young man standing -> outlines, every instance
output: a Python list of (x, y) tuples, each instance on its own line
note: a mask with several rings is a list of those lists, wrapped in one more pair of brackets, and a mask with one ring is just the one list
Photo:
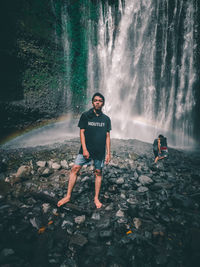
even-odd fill
[(83, 165), (90, 165), (92, 160), (94, 161), (95, 171), (95, 193), (94, 202), (97, 208), (101, 208), (102, 204), (99, 200), (99, 194), (101, 185), (102, 175), (102, 169), (104, 165), (104, 160), (107, 165), (109, 162), (111, 157), (110, 150), (110, 138), (111, 122), (109, 117), (102, 113), (102, 109), (104, 105), (105, 100), (103, 95), (99, 93), (95, 93), (92, 98), (92, 102), (93, 108), (88, 111), (83, 113), (80, 118), (78, 125), (80, 129), (80, 136), (81, 146), (77, 157), (71, 171), (68, 184), (67, 195), (59, 201), (58, 200), (57, 206), (59, 207), (64, 204), (70, 201), (72, 190), (76, 182), (78, 172), (79, 172)]

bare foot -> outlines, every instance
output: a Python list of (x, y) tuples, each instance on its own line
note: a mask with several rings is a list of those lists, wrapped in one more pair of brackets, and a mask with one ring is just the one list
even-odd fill
[(102, 207), (102, 203), (100, 202), (98, 198), (94, 198), (94, 202), (96, 206), (97, 210), (98, 209)]
[(66, 197), (62, 198), (59, 202), (58, 200), (57, 206), (59, 207), (70, 201), (70, 197)]

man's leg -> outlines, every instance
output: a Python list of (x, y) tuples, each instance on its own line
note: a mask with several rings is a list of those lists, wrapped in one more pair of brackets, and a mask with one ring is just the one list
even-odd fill
[(101, 186), (102, 176), (102, 174), (101, 170), (95, 170), (95, 177), (96, 175), (95, 182), (95, 193), (94, 202), (95, 204), (98, 209), (102, 207), (102, 203), (99, 200), (99, 194)]
[(77, 175), (80, 170), (82, 166), (78, 165), (74, 165), (71, 170), (69, 179), (68, 184), (67, 195), (59, 201), (58, 200), (57, 206), (59, 207), (66, 203), (70, 201), (72, 191), (75, 184), (76, 183)]
[(156, 157), (154, 162), (157, 163), (158, 159), (159, 161), (159, 156)]

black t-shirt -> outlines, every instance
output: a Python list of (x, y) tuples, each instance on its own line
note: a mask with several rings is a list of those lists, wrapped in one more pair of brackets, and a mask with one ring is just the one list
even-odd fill
[[(105, 157), (106, 139), (107, 131), (108, 133), (111, 129), (111, 122), (109, 117), (102, 113), (98, 116), (97, 117), (92, 108), (88, 111), (83, 113), (80, 118), (78, 125), (79, 129), (85, 129), (85, 133), (84, 131), (85, 136), (86, 146), (91, 158), (100, 160), (104, 158)], [(82, 147), (81, 145), (79, 152), (81, 155), (83, 152)]]

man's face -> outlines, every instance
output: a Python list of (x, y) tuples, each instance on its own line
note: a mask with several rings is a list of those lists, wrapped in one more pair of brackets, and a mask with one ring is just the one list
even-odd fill
[(104, 105), (103, 100), (101, 97), (97, 96), (95, 96), (92, 103), (94, 108), (98, 113), (99, 110), (100, 112), (103, 106)]

